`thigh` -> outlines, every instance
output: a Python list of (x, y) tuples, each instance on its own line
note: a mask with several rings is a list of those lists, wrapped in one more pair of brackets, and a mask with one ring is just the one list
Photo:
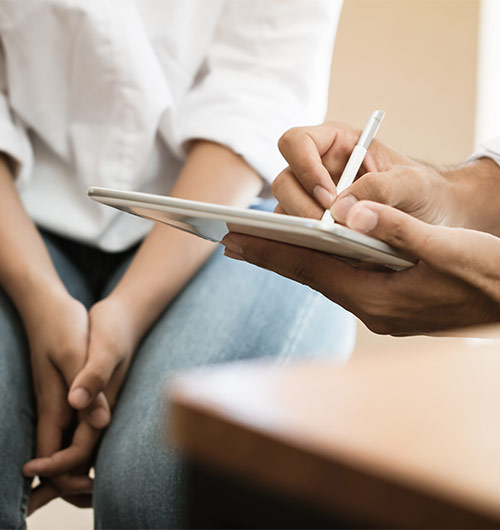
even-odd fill
[[(25, 526), (26, 507), (31, 481), (22, 477), (21, 468), (34, 454), (34, 446), (36, 419), (36, 406), (33, 392), (29, 348), (21, 318), (7, 294), (0, 288), (0, 404), (0, 467), (2, 471), (2, 480), (0, 480), (0, 528), (21, 528)], [(50, 238), (44, 235), (44, 239), (56, 269), (71, 294), (86, 304), (90, 303), (89, 292), (83, 279), (65, 255), (53, 244)]]
[(94, 499), (97, 528), (176, 527), (181, 525), (183, 480), (182, 467), (171, 451), (167, 449), (162, 430), (164, 407), (169, 378), (179, 371), (206, 364), (262, 357), (272, 357), (281, 362), (288, 359), (319, 354), (344, 359), (353, 347), (354, 322), (351, 316), (311, 289), (264, 270), (223, 257), (220, 249), (168, 308), (145, 338), (137, 352), (113, 415), (113, 420), (103, 439), (97, 460)]
[(0, 404), (0, 467), (2, 471), (2, 478), (0, 482), (0, 528), (23, 528), (25, 519), (25, 511), (30, 482), (22, 476), (21, 468), (24, 463), (31, 458), (33, 447), (35, 413), (32, 389), (28, 346), (21, 320), (14, 306), (4, 292), (0, 289)]

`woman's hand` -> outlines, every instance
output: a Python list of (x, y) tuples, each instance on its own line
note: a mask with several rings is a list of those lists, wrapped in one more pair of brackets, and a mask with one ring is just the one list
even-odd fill
[[(83, 411), (103, 393), (106, 397), (107, 402), (113, 408), (126, 375), (134, 352), (140, 339), (137, 335), (127, 307), (115, 297), (111, 296), (92, 306), (88, 314), (88, 325), (82, 345), (86, 353), (86, 360), (80, 371), (73, 377), (69, 397), (69, 402), (73, 408)], [(87, 421), (81, 419), (73, 433), (71, 444), (63, 449), (59, 445), (56, 451), (48, 452), (29, 462), (23, 468), (24, 475), (38, 475), (49, 481), (43, 500), (50, 499), (50, 485), (58, 477), (84, 470), (88, 471), (92, 465), (95, 451), (101, 432), (91, 427)], [(58, 496), (67, 496), (72, 491), (60, 489), (57, 491), (53, 489), (51, 498)], [(63, 406), (71, 408), (66, 400)]]
[(239, 234), (229, 234), (223, 241), (230, 257), (242, 259), (308, 285), (355, 314), (374, 332), (383, 334), (409, 335), (500, 321), (500, 239), (489, 234), (465, 229), (430, 225), (398, 210), (375, 202), (360, 201), (346, 212), (346, 226), (383, 241), (418, 258), (418, 263), (412, 268), (398, 272), (386, 271), (380, 272), (353, 267), (327, 254), (303, 248)]
[[(2, 251), (0, 262), (0, 284), (14, 303), (23, 321), (29, 342), (32, 370), (38, 417), (36, 436), (36, 458), (48, 457), (66, 447), (73, 434), (78, 443), (98, 437), (97, 429), (104, 427), (110, 420), (110, 408), (102, 392), (78, 415), (67, 402), (67, 393), (74, 378), (86, 363), (89, 333), (89, 319), (85, 308), (68, 294), (56, 270), (39, 232), (24, 211), (15, 187), (14, 180), (4, 159), (0, 156), (0, 195), (2, 202), (0, 213), (0, 244)], [(63, 495), (74, 504), (88, 503), (92, 482), (88, 475), (88, 469), (92, 462), (91, 458), (88, 463), (68, 474), (60, 475), (43, 483), (32, 492), (29, 507), (31, 511), (56, 496)]]
[(100, 393), (104, 392), (111, 407), (114, 407), (120, 389), (126, 376), (129, 366), (142, 334), (137, 328), (132, 314), (127, 305), (117, 295), (111, 295), (96, 304), (89, 310), (89, 332), (88, 355), (85, 365), (73, 381), (69, 394), (69, 402), (76, 410), (83, 410), (98, 397)]
[[(115, 403), (134, 353), (140, 341), (168, 305), (203, 264), (214, 249), (213, 243), (203, 241), (170, 227), (157, 225), (145, 239), (125, 273), (111, 294), (91, 308), (89, 315), (88, 357), (84, 367), (72, 383), (68, 398), (71, 406), (81, 411), (103, 390), (111, 406)], [(172, 191), (173, 196), (247, 206), (262, 187), (262, 180), (246, 163), (242, 158), (223, 146), (209, 142), (198, 141), (192, 143), (187, 161)], [(26, 473), (50, 477), (84, 466), (93, 452), (96, 444), (88, 435), (76, 444), (76, 431), (72, 445), (48, 458), (31, 461), (25, 468)]]
[[(36, 458), (48, 458), (62, 449), (68, 442), (77, 424), (77, 433), (83, 430), (96, 431), (86, 422), (78, 421), (76, 412), (67, 402), (68, 389), (77, 374), (85, 364), (87, 352), (89, 320), (86, 308), (62, 289), (47, 288), (47, 292), (43, 288), (33, 293), (30, 303), (25, 305), (27, 309), (22, 315), (29, 343), (34, 387), (37, 407)], [(72, 474), (66, 473), (54, 478), (50, 483), (44, 482), (32, 492), (29, 507), (30, 512), (64, 492), (70, 501), (89, 495), (92, 489), (92, 481), (88, 476), (88, 467)], [(102, 393), (93, 405), (98, 405), (96, 413), (91, 412), (89, 416), (99, 428), (109, 420), (109, 407)]]
[[(335, 186), (359, 137), (361, 131), (341, 123), (327, 123), (319, 126), (296, 128), (286, 132), (280, 140), (279, 147), (289, 166), (274, 180), (273, 191), (279, 203), (275, 212), (320, 219), (325, 210), (332, 206), (331, 213), (338, 222), (345, 223), (347, 210), (358, 200), (370, 200), (390, 205), (429, 223), (495, 231), (497, 217), (494, 212), (487, 213), (483, 204), (491, 203), (492, 187), (496, 187), (500, 170), (492, 161), (484, 159), (455, 169), (438, 170), (430, 165), (418, 162), (376, 140), (372, 142), (356, 180), (350, 187), (337, 197)], [(489, 178), (491, 171), (499, 173), (494, 179)]]

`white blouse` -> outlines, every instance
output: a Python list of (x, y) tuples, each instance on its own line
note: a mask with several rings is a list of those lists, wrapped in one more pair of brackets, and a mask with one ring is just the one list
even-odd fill
[(477, 150), (470, 158), (470, 160), (473, 160), (484, 157), (489, 158), (496, 162), (496, 164), (500, 166), (500, 137), (498, 137), (485, 142), (482, 142), (479, 146)]
[(277, 139), (290, 126), (320, 122), (324, 117), (333, 43), (341, 7), (341, 0), (4, 0), (0, 1), (0, 149), (16, 162), (16, 175), (21, 197), (29, 214), (37, 224), (62, 235), (111, 251), (123, 250), (148, 234), (150, 223), (95, 203), (85, 196), (89, 184), (167, 194), (170, 190), (184, 161), (183, 145), (191, 139), (202, 138), (225, 144), (241, 155), (268, 182), (285, 166), (276, 146)]

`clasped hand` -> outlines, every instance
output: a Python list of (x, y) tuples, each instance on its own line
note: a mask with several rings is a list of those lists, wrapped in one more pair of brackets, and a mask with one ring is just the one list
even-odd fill
[(24, 465), (22, 473), (26, 476), (40, 476), (40, 485), (32, 490), (28, 506), (29, 514), (56, 497), (61, 497), (78, 506), (90, 506), (93, 481), (88, 474), (93, 465), (96, 449), (102, 430), (110, 422), (111, 412), (128, 369), (136, 343), (125, 307), (111, 296), (95, 304), (89, 311), (79, 302), (65, 292), (57, 296), (51, 295), (50, 299), (30, 305), (30, 313), (23, 316), (30, 347), (32, 371), (37, 410), (36, 447), (35, 458)]

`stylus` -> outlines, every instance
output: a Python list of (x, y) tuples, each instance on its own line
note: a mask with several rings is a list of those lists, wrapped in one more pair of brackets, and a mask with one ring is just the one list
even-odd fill
[[(380, 109), (372, 112), (365, 127), (362, 132), (357, 143), (354, 148), (345, 167), (337, 186), (337, 196), (341, 193), (353, 183), (364, 159), (371, 142), (375, 135), (386, 113)], [(335, 222), (328, 208), (324, 214), (321, 221), (326, 224), (334, 224)]]

